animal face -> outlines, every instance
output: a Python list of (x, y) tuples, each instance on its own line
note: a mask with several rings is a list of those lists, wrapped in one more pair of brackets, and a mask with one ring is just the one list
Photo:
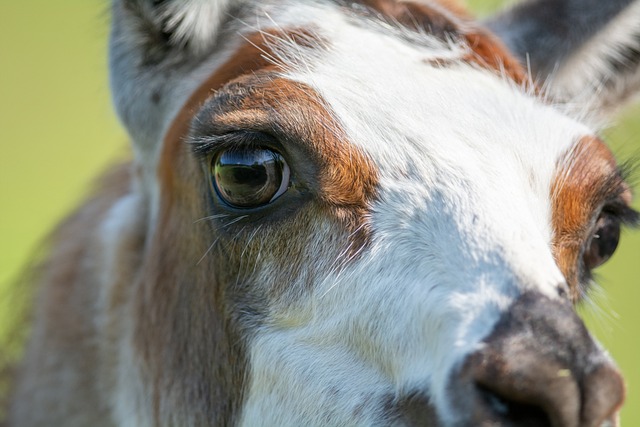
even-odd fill
[[(613, 255), (622, 224), (637, 224), (629, 184), (591, 122), (609, 112), (615, 98), (638, 81), (638, 68), (605, 68), (604, 46), (638, 52), (638, 38), (598, 31), (627, 10), (640, 17), (638, 5), (598, 6), (581, 16), (565, 15), (543, 2), (528, 2), (488, 21), (502, 41), (451, 2), (369, 1), (245, 2), (115, 0), (110, 62), (115, 105), (133, 140), (135, 163), (129, 188), (105, 215), (99, 238), (110, 257), (97, 265), (104, 283), (96, 298), (105, 344), (97, 371), (114, 378), (105, 392), (116, 425), (269, 425), (614, 426), (624, 397), (623, 382), (610, 358), (590, 336), (572, 308), (588, 292), (592, 270)], [(561, 19), (583, 18), (594, 24), (569, 46), (551, 42), (547, 57), (537, 50), (535, 31), (544, 32), (548, 12)], [(574, 68), (584, 91), (562, 82)], [(530, 53), (533, 60), (528, 70), (520, 61)], [(589, 42), (601, 47), (587, 52)]]

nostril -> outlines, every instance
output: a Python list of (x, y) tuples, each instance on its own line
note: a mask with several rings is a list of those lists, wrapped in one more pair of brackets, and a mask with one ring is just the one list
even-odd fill
[(570, 297), (570, 293), (568, 285), (566, 282), (561, 282), (556, 286), (558, 296), (562, 299), (569, 299)]
[(463, 364), (451, 379), (452, 407), (458, 409), (460, 425), (475, 426), (600, 427), (617, 425), (617, 414), (624, 399), (624, 386), (622, 378), (588, 333), (568, 302), (532, 294), (523, 294), (500, 319), (491, 333), (477, 350), (466, 357)]
[(476, 408), (481, 417), (487, 417), (499, 425), (510, 426), (573, 427), (578, 427), (580, 414), (580, 390), (579, 385), (571, 371), (551, 358), (546, 358), (538, 352), (520, 349), (516, 352), (513, 346), (509, 346), (511, 350), (503, 349), (497, 353), (496, 348), (488, 347), (471, 357), (468, 361), (472, 379), (476, 392)]
[(513, 396), (509, 396), (493, 389), (489, 386), (481, 384), (476, 384), (479, 397), (485, 407), (489, 413), (489, 417), (493, 419), (500, 425), (513, 425), (527, 427), (552, 427), (552, 424), (545, 410), (540, 406), (536, 404), (523, 402), (513, 399)]
[(584, 397), (583, 410), (582, 417), (584, 425), (594, 426), (609, 425), (617, 425), (616, 421), (617, 413), (624, 402), (625, 394), (625, 389), (623, 380), (619, 373), (612, 365), (606, 364), (600, 366), (588, 375), (583, 381)]

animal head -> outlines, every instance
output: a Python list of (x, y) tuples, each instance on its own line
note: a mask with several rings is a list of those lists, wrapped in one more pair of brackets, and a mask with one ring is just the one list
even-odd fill
[(111, 75), (115, 106), (132, 139), (135, 156), (134, 189), (112, 214), (116, 229), (143, 229), (140, 253), (124, 271), (135, 272), (120, 344), (123, 351), (113, 408), (132, 425), (425, 425), (613, 426), (625, 392), (613, 362), (588, 333), (572, 308), (589, 290), (592, 270), (613, 255), (622, 223), (636, 223), (639, 215), (630, 208), (631, 191), (612, 155), (598, 135), (598, 128), (640, 85), (640, 3), (627, 1), (529, 1), (479, 23), (452, 1), (373, 0), (343, 1), (115, 0), (111, 44)]

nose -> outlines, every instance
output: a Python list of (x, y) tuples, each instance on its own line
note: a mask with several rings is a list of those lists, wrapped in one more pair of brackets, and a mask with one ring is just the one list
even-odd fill
[(484, 340), (482, 348), (466, 358), (461, 369), (452, 380), (451, 390), (454, 394), (454, 406), (462, 417), (461, 425), (468, 426), (600, 427), (617, 426), (617, 413), (623, 403), (625, 391), (622, 378), (608, 357), (593, 340), (569, 303), (553, 300), (537, 294), (528, 293), (521, 296), (500, 319), (492, 333)]

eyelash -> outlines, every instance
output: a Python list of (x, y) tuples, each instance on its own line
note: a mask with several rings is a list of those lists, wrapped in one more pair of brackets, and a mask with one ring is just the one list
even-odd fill
[(640, 228), (640, 212), (639, 212), (628, 206), (623, 201), (617, 201), (614, 203), (610, 203), (604, 206), (600, 214), (607, 214), (611, 216), (623, 226), (633, 228)]
[(254, 148), (258, 148), (279, 149), (274, 143), (275, 138), (268, 134), (258, 131), (238, 130), (218, 135), (214, 135), (198, 138), (192, 138), (189, 142), (196, 157), (202, 160), (212, 155), (215, 151), (232, 150), (235, 148), (243, 148), (247, 149)]

